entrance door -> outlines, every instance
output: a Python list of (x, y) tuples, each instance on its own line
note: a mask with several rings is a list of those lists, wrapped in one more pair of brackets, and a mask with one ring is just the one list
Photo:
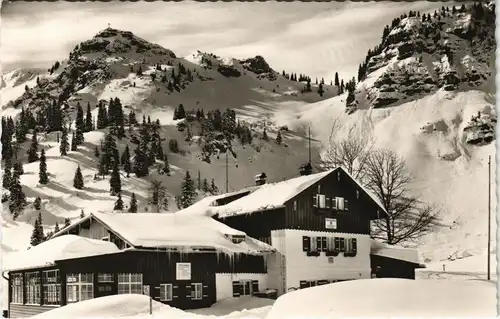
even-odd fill
[(241, 291), (241, 295), (252, 295), (252, 281), (250, 280), (242, 280), (241, 283), (242, 287)]

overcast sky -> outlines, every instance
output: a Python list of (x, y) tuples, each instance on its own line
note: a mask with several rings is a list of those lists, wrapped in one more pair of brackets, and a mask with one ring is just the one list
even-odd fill
[(184, 56), (196, 50), (214, 53), (218, 55), (240, 58), (262, 55), (276, 71), (283, 70), (331, 79), (337, 70), (343, 79), (356, 75), (358, 64), (363, 60), (367, 50), (379, 43), (384, 25), (389, 24), (392, 19), (410, 10), (431, 11), (442, 6), (442, 3), (424, 2), (363, 2), (359, 3), (339, 2), (308, 3), (300, 2), (253, 2), (249, 3), (235, 2), (103, 2), (16, 2), (3, 5), (1, 12), (1, 43), (0, 54), (4, 71), (19, 67), (49, 67), (54, 61), (67, 58), (70, 50), (77, 44), (92, 37), (110, 23), (112, 27), (130, 31), (143, 38), (172, 50), (179, 56)]

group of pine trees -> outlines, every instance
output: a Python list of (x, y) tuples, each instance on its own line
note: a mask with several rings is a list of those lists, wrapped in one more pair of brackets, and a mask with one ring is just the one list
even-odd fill
[[(157, 74), (154, 72), (150, 74), (152, 81), (154, 82), (158, 80), (167, 85), (167, 89), (171, 92), (175, 90), (179, 91), (185, 87), (185, 81), (190, 82), (194, 81), (193, 71), (185, 66), (179, 62), (177, 66), (177, 73), (176, 69), (170, 61), (167, 61), (167, 65), (170, 68), (164, 67), (162, 70), (161, 64), (157, 63), (154, 70), (162, 72), (161, 77), (157, 79)], [(130, 71), (137, 74), (137, 76), (143, 76), (143, 71), (142, 66), (139, 65), (136, 71), (133, 66), (130, 67)]]
[[(299, 82), (306, 82), (305, 87), (301, 91), (301, 93), (305, 93), (312, 92), (311, 79), (310, 77), (305, 75), (299, 74), (299, 76), (295, 73), (290, 73), (292, 74), (286, 73), (284, 69), (282, 72), (282, 76), (289, 80)], [(334, 81), (330, 81), (331, 86), (335, 85), (338, 89), (339, 94), (342, 94), (344, 92), (345, 88), (343, 80), (339, 81), (339, 77), (336, 71)], [(318, 85), (317, 93), (321, 96), (325, 93), (324, 88), (325, 82), (323, 77), (319, 82), (317, 77), (314, 84)]]
[[(33, 126), (33, 130), (31, 142), (27, 154), (27, 159), (30, 164), (39, 161), (39, 184), (48, 184), (48, 176), (45, 152), (43, 148), (39, 151), (37, 131), (37, 126), (32, 123), (18, 121), (14, 124), (13, 118), (2, 117), (2, 129), (1, 136), (3, 168), (4, 170), (2, 178), (2, 187), (9, 191), (7, 195), (2, 197), (2, 202), (8, 201), (8, 207), (14, 219), (18, 217), (21, 212), (27, 204), (26, 197), (21, 185), (20, 178), (24, 173), (23, 164), (18, 157), (18, 153), (20, 146), (26, 139), (26, 135)], [(22, 109), (20, 117), (25, 119), (29, 117), (30, 112), (26, 112)]]

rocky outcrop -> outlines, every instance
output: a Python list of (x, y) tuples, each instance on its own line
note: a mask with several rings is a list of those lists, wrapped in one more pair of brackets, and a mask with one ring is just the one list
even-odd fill
[(496, 47), (495, 34), (495, 19), (494, 4), (483, 4), (462, 10), (454, 9), (440, 10), (433, 14), (422, 17), (414, 13), (395, 20), (385, 35), (381, 44), (368, 52), (366, 63), (359, 68), (365, 72), (363, 78), (373, 78), (365, 88), (368, 102), (375, 108), (385, 107), (398, 102), (407, 102), (440, 89), (447, 91), (454, 91), (460, 89), (468, 89), (481, 86), (491, 78)]
[(217, 67), (217, 71), (221, 74), (226, 77), (239, 77), (241, 76), (241, 72), (233, 66), (231, 65), (218, 64), (220, 65)]
[(274, 73), (274, 71), (265, 60), (262, 56), (259, 55), (252, 58), (240, 61), (241, 64), (243, 68), (247, 70), (256, 74), (270, 73)]
[(487, 144), (493, 141), (495, 137), (495, 128), (497, 120), (495, 115), (479, 113), (478, 112), (477, 116), (473, 116), (469, 123), (463, 128), (465, 139), (465, 143), (473, 145), (480, 145)]

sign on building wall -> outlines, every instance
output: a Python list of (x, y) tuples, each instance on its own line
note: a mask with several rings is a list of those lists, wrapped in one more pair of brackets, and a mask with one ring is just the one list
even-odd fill
[(325, 218), (325, 228), (328, 229), (337, 229), (337, 220), (335, 219), (329, 218)]
[(176, 279), (179, 280), (191, 280), (191, 263), (176, 263)]

